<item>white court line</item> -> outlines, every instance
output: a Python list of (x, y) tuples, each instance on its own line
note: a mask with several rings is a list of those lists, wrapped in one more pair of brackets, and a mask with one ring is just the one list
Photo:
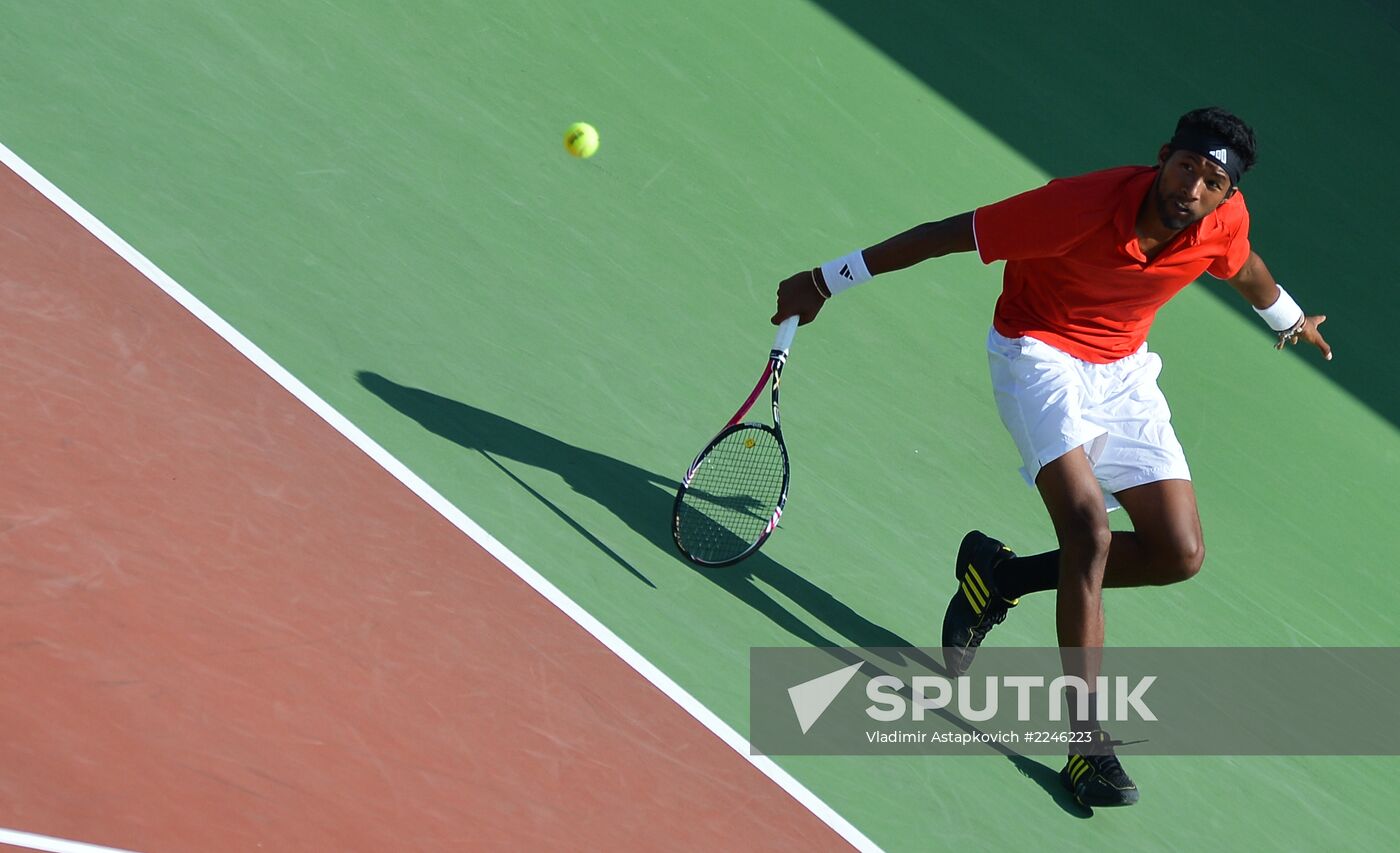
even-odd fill
[(133, 851), (56, 838), (8, 829), (0, 828), (0, 843), (54, 853), (133, 853)]
[(749, 742), (708, 708), (461, 511), (407, 467), (212, 310), (0, 142), (0, 161), (149, 279), (438, 512), (608, 648), (632, 668), (859, 850), (879, 851), (879, 847), (812, 792), (765, 755), (751, 755)]

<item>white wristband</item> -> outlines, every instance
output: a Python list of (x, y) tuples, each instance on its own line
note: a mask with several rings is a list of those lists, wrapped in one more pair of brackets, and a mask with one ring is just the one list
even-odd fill
[(865, 264), (862, 251), (858, 250), (847, 255), (820, 265), (825, 285), (832, 296), (837, 295), (843, 291), (870, 280), (872, 277)]
[(1277, 285), (1279, 293), (1273, 304), (1266, 308), (1255, 308), (1256, 313), (1276, 332), (1286, 332), (1294, 328), (1304, 316), (1303, 310), (1281, 285)]

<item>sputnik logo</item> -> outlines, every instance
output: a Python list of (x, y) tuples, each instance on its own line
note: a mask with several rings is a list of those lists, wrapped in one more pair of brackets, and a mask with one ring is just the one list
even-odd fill
[(857, 662), (833, 672), (799, 684), (789, 688), (788, 693), (803, 734), (806, 734), (860, 669), (862, 662)]

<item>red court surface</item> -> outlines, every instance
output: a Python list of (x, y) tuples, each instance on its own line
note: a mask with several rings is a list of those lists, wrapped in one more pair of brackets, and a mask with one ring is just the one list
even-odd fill
[(0, 582), (3, 699), (0, 704), (0, 827), (146, 851), (761, 848), (806, 850), (845, 847), (837, 835), (127, 264), (8, 170), (0, 169)]

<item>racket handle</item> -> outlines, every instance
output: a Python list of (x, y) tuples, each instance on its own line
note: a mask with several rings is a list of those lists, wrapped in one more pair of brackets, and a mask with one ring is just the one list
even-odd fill
[(790, 348), (799, 323), (799, 317), (794, 315), (784, 319), (779, 326), (773, 346), (773, 350), (786, 354)]

